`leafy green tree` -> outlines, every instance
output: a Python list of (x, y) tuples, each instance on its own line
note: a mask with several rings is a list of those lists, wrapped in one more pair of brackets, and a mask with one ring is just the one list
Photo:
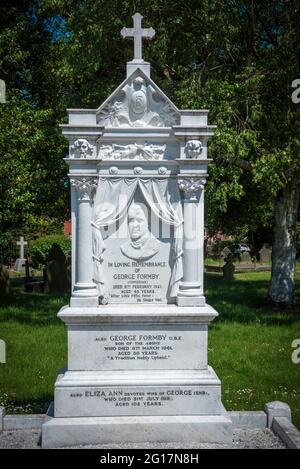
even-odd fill
[(63, 160), (67, 147), (59, 129), (58, 124), (65, 112), (64, 100), (60, 100), (58, 83), (53, 80), (51, 71), (60, 52), (53, 44), (53, 33), (47, 30), (47, 23), (44, 17), (38, 18), (33, 11), (38, 2), (2, 1), (0, 7), (0, 76), (5, 80), (7, 93), (6, 104), (0, 104), (0, 246), (4, 253), (15, 236), (43, 232), (49, 226), (53, 226), (53, 220), (63, 220), (68, 213), (68, 184), (66, 175), (67, 171)]
[[(296, 223), (299, 204), (299, 118), (300, 106), (291, 102), (292, 82), (300, 76), (299, 2), (295, 0), (193, 0), (186, 2), (179, 0), (43, 0), (26, 2), (4, 1), (0, 23), (0, 70), (13, 97), (25, 100), (31, 112), (36, 114), (36, 133), (40, 126), (46, 131), (40, 112), (49, 113), (48, 130), (52, 127), (55, 138), (49, 138), (45, 156), (52, 152), (53, 167), (48, 167), (49, 159), (41, 166), (50, 178), (49, 187), (59, 187), (59, 194), (63, 193), (64, 181), (61, 172), (62, 144), (58, 143), (58, 123), (66, 116), (65, 107), (97, 107), (124, 78), (126, 60), (132, 59), (133, 49), (131, 41), (124, 42), (120, 35), (122, 26), (131, 26), (131, 16), (138, 10), (143, 15), (145, 27), (152, 26), (156, 29), (156, 36), (150, 47), (144, 48), (144, 58), (152, 62), (152, 77), (177, 105), (184, 108), (207, 108), (211, 111), (210, 122), (218, 125), (217, 133), (210, 146), (210, 154), (214, 160), (207, 189), (209, 225), (231, 230), (237, 225), (242, 232), (246, 228), (252, 231), (274, 225), (272, 278), (269, 291), (270, 300), (279, 303), (291, 303), (294, 299), (294, 275), (296, 248)], [(32, 204), (28, 211), (39, 212), (31, 185), (21, 204)], [(48, 210), (47, 200), (53, 201), (52, 194), (46, 194), (40, 211)], [(30, 140), (23, 141), (22, 150), (30, 154)]]
[(227, 213), (226, 222), (232, 215), (231, 207), (234, 200), (240, 204), (240, 221), (249, 216), (249, 225), (262, 223), (265, 227), (269, 220), (268, 213), (272, 213), (274, 225), (272, 275), (269, 290), (270, 301), (291, 304), (294, 300), (294, 279), (296, 252), (296, 225), (299, 206), (300, 182), (299, 160), (300, 156), (299, 134), (300, 106), (293, 103), (291, 99), (293, 81), (300, 76), (300, 30), (298, 23), (300, 4), (295, 1), (233, 1), (212, 2), (211, 7), (219, 6), (219, 15), (214, 25), (203, 39), (202, 49), (207, 48), (206, 59), (201, 58), (197, 74), (192, 74), (184, 79), (177, 92), (180, 102), (209, 108), (212, 112), (211, 121), (218, 124), (218, 131), (210, 149), (215, 162), (211, 170), (211, 183), (208, 188), (214, 220), (220, 212)]
[(0, 106), (0, 152), (1, 156), (0, 173), (0, 233), (5, 236), (5, 233), (10, 232), (14, 235), (20, 233), (24, 234), (39, 224), (38, 219), (64, 218), (66, 212), (68, 192), (67, 188), (66, 169), (62, 158), (65, 148), (65, 143), (56, 124), (52, 110), (37, 110), (23, 99), (13, 97), (7, 103)]

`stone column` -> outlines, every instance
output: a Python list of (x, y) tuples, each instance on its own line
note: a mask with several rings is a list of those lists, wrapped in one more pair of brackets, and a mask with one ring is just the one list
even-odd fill
[(203, 291), (203, 268), (204, 234), (204, 186), (206, 181), (204, 177), (179, 176), (178, 181), (180, 190), (183, 192), (184, 228), (183, 241), (183, 279), (180, 284), (177, 296), (177, 306), (204, 306), (206, 302)]
[(91, 225), (92, 215), (92, 194), (97, 185), (97, 178), (91, 177), (77, 177), (71, 179), (71, 186), (77, 197), (76, 224), (75, 248), (76, 252), (75, 259), (76, 259), (74, 277), (75, 275), (75, 283), (72, 294), (71, 302), (71, 306), (98, 306), (99, 302), (98, 297), (98, 291), (93, 279), (92, 244), (92, 229)]

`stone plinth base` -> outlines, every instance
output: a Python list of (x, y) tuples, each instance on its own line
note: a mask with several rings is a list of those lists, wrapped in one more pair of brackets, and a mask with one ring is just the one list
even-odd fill
[(231, 447), (232, 441), (232, 422), (225, 414), (217, 416), (158, 416), (110, 417), (53, 418), (48, 420), (43, 426), (42, 437), (42, 447), (47, 448), (99, 444), (128, 443), (143, 443), (147, 442), (160, 443), (177, 442), (189, 444), (195, 442), (225, 444)]
[(201, 371), (185, 370), (177, 370), (125, 371), (95, 372), (83, 371), (79, 372), (69, 371), (59, 376), (55, 385), (55, 397), (54, 414), (55, 418), (74, 417), (94, 417), (131, 416), (180, 415), (184, 416), (191, 415), (218, 415), (222, 414), (221, 393), (221, 384), (213, 369), (209, 368)]
[(43, 447), (75, 446), (88, 444), (160, 442), (194, 442), (230, 444), (232, 437), (232, 423), (224, 410), (221, 400), (221, 383), (214, 371), (207, 363), (207, 345), (208, 325), (218, 314), (211, 306), (191, 307), (144, 305), (117, 306), (108, 305), (96, 308), (81, 308), (67, 307), (60, 310), (59, 317), (66, 323), (68, 330), (68, 369), (60, 374), (55, 384), (55, 393), (53, 418), (43, 425)]

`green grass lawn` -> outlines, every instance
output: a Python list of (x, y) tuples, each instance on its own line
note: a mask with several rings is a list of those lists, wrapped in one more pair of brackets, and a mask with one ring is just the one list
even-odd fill
[[(286, 402), (291, 406), (294, 422), (300, 429), (300, 365), (293, 364), (291, 358), (293, 350), (291, 346), (294, 339), (300, 339), (300, 313), (289, 313), (285, 311), (272, 311), (264, 304), (270, 272), (239, 274), (234, 282), (228, 284), (223, 282), (221, 275), (215, 274), (209, 274), (206, 278), (206, 292), (207, 302), (215, 307), (219, 314), (219, 318), (210, 326), (209, 343), (209, 362), (215, 369), (222, 381), (223, 402), (228, 410), (262, 410), (265, 403), (274, 400), (280, 400)], [(300, 277), (297, 273), (297, 288), (299, 285)]]
[(66, 365), (67, 358), (67, 336), (65, 326), (56, 316), (59, 308), (68, 302), (67, 296), (63, 297), (43, 294), (26, 294), (21, 287), (13, 289), (13, 294), (0, 298), (0, 338), (6, 342), (6, 364), (0, 364), (0, 405), (4, 405), (9, 413), (17, 413), (21, 412), (36, 413), (45, 412), (49, 403), (53, 398), (53, 386), (59, 370)]
[[(270, 273), (266, 272), (239, 274), (233, 283), (224, 283), (220, 274), (206, 274), (206, 290), (207, 302), (216, 308), (220, 317), (210, 326), (209, 343), (209, 362), (215, 369), (222, 381), (223, 402), (228, 410), (261, 410), (266, 402), (279, 399), (288, 403), (292, 409), (294, 422), (300, 429), (300, 365), (293, 364), (291, 360), (292, 349), (291, 344), (294, 339), (300, 339), (300, 313), (269, 310), (264, 304)], [(49, 403), (53, 398), (54, 383), (60, 368), (66, 366), (67, 346), (65, 325), (56, 317), (59, 308), (68, 302), (67, 297), (38, 294), (25, 294), (20, 287), (15, 286), (12, 295), (0, 297), (0, 338), (7, 343), (7, 364), (0, 364), (0, 405), (4, 405), (9, 413), (26, 412), (45, 412)], [(297, 287), (300, 287), (300, 275), (297, 273)]]

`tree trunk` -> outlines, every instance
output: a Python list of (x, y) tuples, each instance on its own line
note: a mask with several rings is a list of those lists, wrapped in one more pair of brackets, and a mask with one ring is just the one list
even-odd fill
[(273, 303), (289, 305), (294, 304), (294, 280), (296, 256), (296, 230), (297, 216), (299, 204), (300, 189), (298, 184), (291, 184), (279, 193), (275, 205), (275, 214), (272, 259), (272, 271), (271, 280), (268, 293), (269, 299)]

